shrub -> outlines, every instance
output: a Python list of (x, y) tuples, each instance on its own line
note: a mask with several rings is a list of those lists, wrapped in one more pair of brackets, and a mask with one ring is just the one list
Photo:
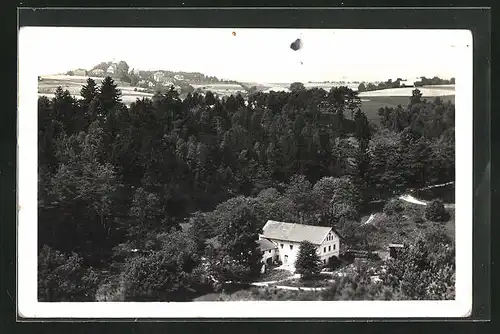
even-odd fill
[(415, 241), (407, 245), (401, 252), (396, 259), (392, 259), (387, 262), (387, 272), (381, 277), (387, 285), (400, 288), (403, 296), (407, 299), (430, 300), (453, 299), (455, 294), (455, 248), (453, 243), (446, 235), (442, 228), (436, 227), (418, 237)]
[(84, 265), (82, 257), (75, 253), (68, 255), (55, 250), (48, 246), (43, 246), (38, 255), (38, 297), (39, 301), (76, 301), (80, 302), (87, 301), (94, 301), (99, 281), (99, 277), (96, 271), (92, 267), (88, 267)]
[(442, 222), (448, 221), (449, 219), (449, 215), (447, 211), (445, 210), (444, 205), (441, 200), (436, 200), (427, 205), (427, 206), (425, 210), (425, 215), (426, 219), (433, 221)]
[(124, 267), (125, 293), (126, 300), (141, 301), (184, 301), (207, 284), (205, 272), (199, 266), (196, 243), (185, 232), (177, 231), (166, 234), (161, 234), (156, 237), (157, 246), (141, 254), (128, 259)]
[(393, 199), (388, 202), (385, 205), (383, 209), (383, 212), (387, 215), (401, 214), (404, 210), (405, 208), (402, 202), (398, 199)]
[(178, 263), (163, 253), (156, 253), (149, 256), (139, 256), (130, 260), (124, 275), (126, 281), (125, 288), (125, 298), (129, 301), (184, 301), (192, 293), (196, 291), (194, 287), (198, 284), (201, 278), (192, 271), (187, 268), (183, 268), (182, 264)]
[(115, 276), (107, 279), (101, 284), (97, 290), (96, 295), (96, 301), (103, 302), (123, 302), (125, 299), (125, 288), (121, 276)]
[(427, 225), (425, 225), (425, 220), (421, 217), (416, 217), (414, 220), (415, 223), (417, 228), (419, 229), (423, 229), (427, 228)]

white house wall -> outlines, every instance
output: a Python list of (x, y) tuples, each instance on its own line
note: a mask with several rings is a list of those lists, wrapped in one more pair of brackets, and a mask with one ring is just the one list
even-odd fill
[(278, 255), (281, 262), (286, 265), (294, 265), (297, 258), (300, 246), (300, 243), (296, 242), (276, 240), (272, 241), (277, 244), (278, 248), (277, 249)]
[(268, 259), (271, 258), (271, 261), (274, 261), (276, 255), (276, 251), (275, 249), (271, 249), (269, 250), (263, 251), (262, 255), (262, 259), (263, 263), (267, 264)]
[[(267, 239), (277, 245), (277, 250), (271, 250), (271, 254), (267, 249), (262, 256), (262, 260), (265, 264), (269, 257), (275, 258), (276, 254), (283, 264), (287, 265), (294, 266), (299, 253), (300, 246), (300, 242), (296, 242), (274, 239)], [(340, 239), (332, 230), (325, 238), (321, 244), (317, 246), (317, 253), (323, 263), (328, 263), (328, 259), (334, 256), (339, 257)], [(259, 235), (259, 239), (263, 239), (263, 237)]]
[(320, 246), (318, 246), (318, 255), (319, 255), (321, 259), (324, 263), (329, 261), (327, 260), (333, 256), (339, 257), (339, 253), (340, 243), (339, 237), (334, 233), (330, 232), (328, 236), (325, 238)]

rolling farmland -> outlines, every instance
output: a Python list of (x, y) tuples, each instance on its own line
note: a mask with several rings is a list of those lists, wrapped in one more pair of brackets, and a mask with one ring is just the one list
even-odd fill
[(191, 85), (195, 90), (199, 89), (203, 92), (211, 91), (212, 93), (225, 96), (228, 96), (232, 94), (244, 93), (246, 91), (241, 85), (237, 84), (232, 84), (219, 83), (215, 84), (209, 84), (199, 85), (193, 84)]
[[(382, 107), (396, 107), (400, 105), (404, 106), (408, 104), (412, 91), (414, 87), (399, 88), (380, 90), (359, 93), (362, 104), (361, 108), (369, 120), (375, 122), (379, 121), (378, 110)], [(46, 96), (51, 98), (58, 86), (68, 90), (75, 98), (80, 99), (80, 90), (85, 83), (88, 77), (82, 76), (50, 75), (52, 76), (42, 76), (42, 81), (39, 82), (38, 91), (38, 96)], [(454, 85), (444, 85), (440, 86), (428, 86), (419, 88), (423, 95), (424, 99), (433, 100), (437, 95), (445, 101), (455, 102), (455, 89)], [(239, 84), (222, 84), (191, 85), (196, 89), (199, 89), (204, 92), (209, 91), (221, 95), (229, 95), (233, 94), (244, 93), (245, 89)], [(148, 97), (152, 97), (153, 94), (145, 92), (143, 88), (130, 86), (129, 84), (116, 80), (118, 87), (122, 92), (122, 101), (128, 106), (138, 98)], [(288, 91), (289, 84), (267, 84), (261, 87), (265, 92), (273, 90), (278, 91), (282, 90)], [(304, 85), (308, 88), (316, 87), (328, 90), (335, 85), (331, 83), (319, 84), (308, 83)], [(99, 84), (104, 78), (97, 77), (91, 77)]]
[[(376, 97), (364, 98), (361, 99), (362, 103), (361, 108), (366, 115), (369, 120), (377, 123), (379, 119), (378, 110), (383, 107), (392, 107), (394, 108), (400, 105), (404, 106), (408, 104), (409, 100), (409, 97), (397, 96), (374, 96)], [(444, 102), (449, 101), (455, 104), (455, 95), (449, 95), (445, 96), (439, 96)], [(430, 101), (434, 99), (434, 97), (423, 97)]]
[[(52, 98), (57, 87), (61, 86), (64, 90), (68, 90), (72, 96), (78, 99), (80, 98), (80, 90), (88, 78), (87, 76), (77, 76), (55, 75), (49, 76), (42, 76), (42, 81), (39, 81), (38, 88), (38, 96), (45, 96)], [(122, 91), (122, 102), (129, 106), (131, 103), (136, 101), (137, 98), (152, 97), (153, 94), (145, 92), (143, 88), (130, 86), (130, 84), (122, 82), (119, 80), (114, 80), (118, 84), (118, 88)], [(90, 77), (99, 85), (104, 78), (98, 77)]]
[[(405, 88), (400, 88), (363, 92), (359, 94), (362, 104), (361, 108), (369, 120), (378, 123), (379, 119), (378, 110), (383, 107), (397, 107), (398, 105), (405, 106), (409, 103), (409, 99), (415, 87), (407, 87)], [(424, 99), (431, 101), (439, 96), (444, 102), (450, 101), (455, 104), (455, 90), (454, 85), (443, 85), (441, 86), (433, 86), (419, 87)]]

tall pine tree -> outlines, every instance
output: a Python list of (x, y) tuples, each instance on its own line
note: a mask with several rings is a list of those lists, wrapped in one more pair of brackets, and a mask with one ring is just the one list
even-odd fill
[(102, 82), (99, 94), (98, 96), (99, 98), (102, 110), (101, 111), (101, 116), (106, 116), (112, 108), (121, 102), (121, 91), (117, 87), (117, 85), (111, 77), (107, 76)]
[(301, 280), (310, 279), (320, 274), (321, 268), (321, 261), (316, 251), (316, 246), (308, 241), (302, 241), (300, 244), (299, 253), (295, 264), (296, 272), (301, 275)]
[(84, 105), (89, 105), (94, 98), (98, 95), (99, 91), (97, 86), (95, 82), (92, 78), (88, 78), (86, 85), (82, 86), (80, 93), (83, 99), (82, 101)]

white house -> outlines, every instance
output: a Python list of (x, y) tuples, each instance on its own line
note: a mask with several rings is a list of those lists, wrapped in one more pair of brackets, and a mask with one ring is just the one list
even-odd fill
[(153, 77), (154, 81), (159, 82), (163, 82), (165, 79), (165, 74), (162, 72), (159, 71), (155, 73), (154, 72)]
[(104, 70), (97, 68), (99, 69), (94, 69), (89, 73), (92, 75), (96, 76), (100, 76), (104, 75), (105, 71), (104, 73)]
[(184, 80), (184, 76), (182, 75), (175, 75), (174, 78), (175, 80), (180, 81)]
[(293, 268), (299, 252), (301, 242), (306, 240), (317, 246), (317, 252), (324, 265), (328, 264), (330, 260), (339, 256), (340, 240), (340, 236), (332, 227), (315, 226), (299, 224), (281, 222), (269, 220), (263, 228), (263, 233), (259, 235), (259, 248), (262, 252), (262, 259), (264, 263), (268, 263), (270, 256), (274, 260), (280, 260), (286, 266)]
[(111, 74), (115, 73), (116, 69), (117, 69), (117, 65), (114, 63), (113, 63), (107, 68), (106, 72)]
[(162, 82), (163, 86), (167, 87), (174, 86), (174, 83), (170, 81), (166, 80)]

